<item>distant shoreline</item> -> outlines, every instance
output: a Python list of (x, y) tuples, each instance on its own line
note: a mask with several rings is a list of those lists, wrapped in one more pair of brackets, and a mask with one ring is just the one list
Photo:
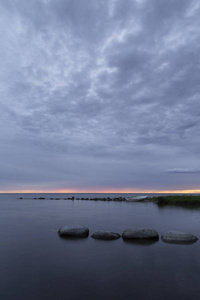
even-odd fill
[(148, 195), (140, 196), (134, 195), (136, 196), (130, 197), (124, 197), (126, 196), (120, 197), (88, 197), (75, 197), (75, 196), (60, 198), (62, 197), (42, 197), (44, 196), (31, 198), (22, 197), (16, 198), (21, 200), (25, 199), (40, 200), (73, 200), (71, 201), (77, 200), (96, 201), (100, 201), (127, 202), (152, 202), (160, 206), (168, 205), (181, 206), (188, 206), (186, 207), (193, 206), (194, 207), (199, 206), (200, 208), (200, 195), (175, 195), (153, 196), (149, 197)]

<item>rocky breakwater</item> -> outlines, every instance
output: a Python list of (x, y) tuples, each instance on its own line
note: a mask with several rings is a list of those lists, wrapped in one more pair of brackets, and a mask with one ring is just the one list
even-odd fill
[(89, 233), (89, 229), (85, 226), (75, 225), (68, 226), (66, 225), (62, 227), (58, 230), (58, 234), (60, 237), (67, 238), (84, 238), (88, 237)]
[(168, 243), (185, 244), (190, 244), (194, 243), (199, 239), (196, 236), (190, 233), (188, 233), (180, 231), (172, 231), (174, 230), (163, 233), (161, 237), (164, 242)]
[(120, 238), (122, 236), (119, 234), (114, 232), (106, 231), (98, 231), (94, 233), (91, 235), (91, 239), (92, 238), (99, 240), (115, 240)]
[(125, 240), (158, 240), (159, 238), (158, 232), (153, 229), (139, 228), (128, 228), (127, 230), (126, 228), (122, 234), (122, 238)]

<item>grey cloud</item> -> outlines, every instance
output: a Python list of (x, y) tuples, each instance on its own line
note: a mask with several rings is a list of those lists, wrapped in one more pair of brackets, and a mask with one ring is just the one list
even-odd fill
[[(1, 1), (0, 35), (1, 39), (1, 68), (0, 72), (1, 86), (0, 135), (5, 147), (0, 151), (0, 156), (5, 163), (1, 171), (5, 175), (0, 187), (9, 186), (10, 173), (10, 185), (14, 185), (14, 178), (18, 177), (17, 182), (29, 186), (43, 182), (45, 187), (55, 182), (55, 187), (69, 187), (81, 187), (93, 185), (97, 187), (144, 188), (172, 188), (188, 186), (197, 186), (197, 180), (193, 176), (187, 181), (172, 178), (177, 172), (164, 170), (176, 170), (173, 166), (180, 166), (181, 170), (199, 169), (199, 116), (200, 112), (199, 101), (200, 94), (199, 83), (199, 58), (200, 48), (199, 15), (200, 7), (197, 1), (123, 1), (83, 1), (79, 0), (57, 1), (46, 0), (40, 1), (9, 1)], [(26, 171), (27, 162), (33, 171)], [(37, 159), (39, 168), (33, 168)], [(6, 167), (8, 161), (12, 161), (12, 166)], [(64, 172), (63, 164), (68, 172)]]
[(186, 169), (178, 168), (176, 169), (175, 167), (174, 169), (170, 169), (165, 171), (165, 172), (170, 173), (179, 173), (177, 174), (181, 173), (186, 174), (190, 173), (188, 174), (193, 173), (200, 173), (200, 170), (196, 169)]

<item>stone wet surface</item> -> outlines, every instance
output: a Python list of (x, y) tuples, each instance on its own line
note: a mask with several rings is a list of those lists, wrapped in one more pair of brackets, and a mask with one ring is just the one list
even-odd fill
[(123, 231), (122, 238), (125, 239), (139, 240), (146, 239), (159, 239), (159, 237), (158, 233), (154, 229), (138, 228), (129, 228)]
[(66, 225), (62, 227), (58, 230), (58, 233), (60, 237), (71, 238), (83, 238), (88, 237), (89, 233), (89, 229), (85, 226), (75, 225)]
[(115, 240), (120, 238), (122, 236), (119, 234), (114, 232), (106, 231), (98, 231), (94, 233), (91, 236), (92, 238), (100, 240)]
[(179, 244), (183, 243), (184, 244), (189, 244), (194, 243), (199, 239), (196, 236), (190, 233), (178, 231), (171, 230), (173, 231), (170, 231), (163, 233), (161, 237), (164, 242), (169, 243), (175, 243)]

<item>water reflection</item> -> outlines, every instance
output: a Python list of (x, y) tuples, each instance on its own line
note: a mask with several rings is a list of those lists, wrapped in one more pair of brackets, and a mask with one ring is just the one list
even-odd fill
[[(58, 236), (57, 231), (61, 226), (69, 224), (78, 224), (87, 226), (91, 233), (100, 230), (107, 230), (122, 233), (127, 227), (148, 228), (154, 228), (160, 235), (164, 232), (172, 229), (190, 232), (200, 237), (200, 210), (169, 207), (162, 208), (152, 203), (123, 203), (82, 201), (22, 200), (17, 200), (18, 195), (0, 196), (0, 234), (2, 242), (0, 249), (0, 279), (1, 285), (0, 298), (8, 300), (56, 300), (81, 300), (91, 299), (100, 300), (111, 300), (134, 299), (139, 300), (160, 299), (164, 300), (175, 299), (186, 300), (190, 299), (195, 300), (199, 299), (200, 289), (199, 282), (200, 274), (199, 243), (188, 245), (167, 244), (161, 241), (126, 241), (121, 238), (112, 242), (95, 240), (89, 237), (82, 239), (65, 239)], [(48, 196), (57, 198), (57, 194)]]
[(129, 244), (135, 245), (138, 246), (151, 246), (159, 242), (159, 240), (126, 240), (122, 239), (124, 243)]
[(200, 213), (200, 206), (190, 205), (176, 205), (178, 206), (170, 205), (165, 205), (159, 204), (161, 205), (156, 204), (158, 208), (158, 209), (162, 210), (164, 209), (168, 209), (172, 208), (171, 209), (182, 210), (195, 211), (199, 211)]

